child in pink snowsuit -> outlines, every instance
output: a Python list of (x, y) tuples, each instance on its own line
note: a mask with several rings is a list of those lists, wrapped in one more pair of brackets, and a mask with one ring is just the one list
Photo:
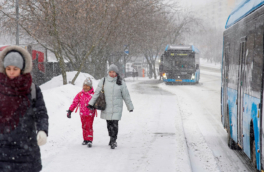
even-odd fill
[(71, 114), (77, 106), (77, 109), (79, 106), (80, 110), (80, 115), (82, 124), (83, 134), (83, 138), (84, 140), (82, 144), (84, 145), (88, 145), (88, 147), (92, 147), (93, 135), (93, 124), (95, 113), (96, 110), (89, 110), (91, 109), (87, 108), (88, 104), (92, 97), (94, 93), (94, 91), (92, 85), (92, 80), (89, 78), (88, 78), (84, 81), (83, 86), (83, 90), (75, 96), (75, 97), (68, 111), (67, 117), (70, 118), (71, 118)]

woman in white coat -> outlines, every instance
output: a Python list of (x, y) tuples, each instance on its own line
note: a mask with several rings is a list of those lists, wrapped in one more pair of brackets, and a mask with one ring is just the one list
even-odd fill
[(89, 102), (89, 108), (93, 109), (94, 107), (93, 106), (98, 97), (101, 90), (102, 90), (103, 84), (104, 82), (104, 90), (106, 102), (106, 109), (102, 111), (101, 112), (101, 118), (106, 120), (107, 124), (108, 134), (109, 132), (110, 140), (109, 144), (113, 150), (114, 148), (118, 146), (116, 142), (118, 133), (118, 121), (121, 120), (123, 108), (123, 100), (125, 101), (127, 108), (129, 112), (133, 112), (134, 107), (133, 106), (126, 84), (121, 78), (118, 73), (118, 68), (113, 63), (109, 68), (108, 76), (101, 79), (96, 90), (94, 95), (90, 101)]

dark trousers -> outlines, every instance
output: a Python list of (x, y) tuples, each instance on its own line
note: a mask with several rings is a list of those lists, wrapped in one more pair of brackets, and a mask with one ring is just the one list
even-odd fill
[(106, 121), (107, 123), (107, 127), (109, 135), (111, 139), (110, 138), (110, 142), (116, 142), (117, 137), (118, 133), (118, 120), (108, 120)]

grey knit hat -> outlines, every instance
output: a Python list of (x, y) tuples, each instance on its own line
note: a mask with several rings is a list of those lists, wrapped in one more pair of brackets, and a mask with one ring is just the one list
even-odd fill
[(83, 85), (87, 85), (91, 87), (93, 87), (91, 78), (89, 77), (87, 78), (86, 78), (83, 84)]
[(109, 66), (109, 70), (107, 71), (113, 71), (117, 73), (119, 72), (118, 67), (116, 65), (112, 64)]
[(9, 53), (14, 52), (19, 52), (22, 56), (25, 59), (23, 59), (24, 64), (24, 68), (22, 73), (25, 74), (30, 73), (32, 70), (32, 57), (29, 52), (25, 49), (19, 46), (7, 46), (5, 49), (0, 52), (0, 73), (5, 73), (4, 60)]
[(21, 69), (22, 71), (23, 67), (23, 65), (24, 61), (23, 58), (20, 53), (16, 52), (11, 52), (9, 53), (8, 53), (4, 59), (4, 67), (6, 68), (8, 66), (15, 66)]

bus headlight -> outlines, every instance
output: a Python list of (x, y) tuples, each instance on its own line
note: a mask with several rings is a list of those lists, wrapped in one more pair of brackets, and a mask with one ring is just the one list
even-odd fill
[(195, 78), (195, 74), (192, 74), (191, 79), (192, 80), (196, 79)]
[(166, 73), (163, 73), (163, 78), (167, 79)]

